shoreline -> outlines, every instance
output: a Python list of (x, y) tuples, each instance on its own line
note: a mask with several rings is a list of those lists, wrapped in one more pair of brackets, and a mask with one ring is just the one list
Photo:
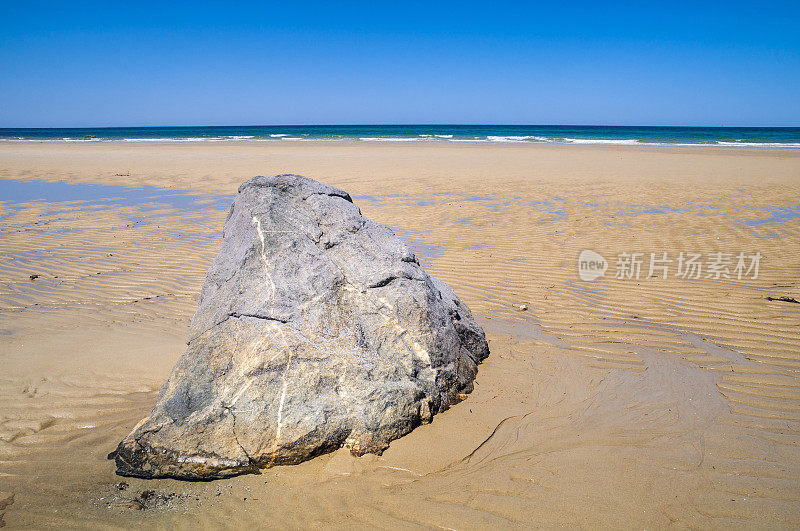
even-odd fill
[(467, 139), (381, 138), (336, 139), (268, 138), (238, 139), (215, 138), (203, 139), (192, 138), (182, 139), (178, 138), (160, 139), (134, 138), (136, 139), (1, 139), (0, 144), (165, 144), (238, 144), (261, 143), (314, 143), (325, 144), (329, 143), (378, 144), (452, 144), (503, 145), (591, 147), (672, 148), (684, 148), (762, 150), (778, 150), (795, 151), (800, 150), (800, 143), (740, 143), (719, 141), (696, 143), (662, 142), (644, 142), (632, 140), (582, 139), (561, 142), (557, 141), (499, 140)]
[(427, 143), (476, 144), (605, 145), (701, 147), (709, 147), (800, 149), (800, 127), (741, 127), (610, 125), (411, 124), (279, 125), (171, 126), (118, 127), (5, 128), (0, 128), (0, 139), (6, 140), (72, 142), (237, 142), (316, 142)]

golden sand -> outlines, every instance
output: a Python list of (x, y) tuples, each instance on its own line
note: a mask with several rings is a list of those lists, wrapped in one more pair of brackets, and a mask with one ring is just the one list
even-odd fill
[[(130, 485), (122, 492), (106, 455), (155, 404), (155, 394), (179, 355), (204, 274), (220, 243), (225, 208), (186, 212), (170, 208), (92, 207), (92, 202), (0, 203), (0, 506), (13, 495), (3, 517), (8, 525), (210, 527), (219, 525), (464, 528), (497, 526), (668, 527), (797, 527), (800, 520), (800, 304), (766, 298), (800, 298), (800, 155), (797, 151), (578, 146), (250, 142), (210, 144), (0, 144), (0, 178), (134, 185), (234, 194), (239, 183), (255, 174), (300, 173), (348, 190), (367, 216), (392, 226), (418, 250), (429, 272), (451, 285), (485, 327), (492, 354), (480, 367), (475, 392), (466, 400), (393, 444), (383, 455), (353, 458), (344, 450), (298, 465), (211, 483), (124, 479)], [(758, 277), (680, 279), (672, 262), (666, 279), (649, 273), (650, 252), (676, 259), (680, 253), (762, 253)], [(606, 278), (587, 283), (578, 279), (577, 256), (592, 248), (612, 262)], [(611, 279), (619, 253), (644, 253), (640, 278)], [(157, 509), (139, 510), (126, 500), (145, 490), (178, 495)], [(148, 223), (131, 223), (132, 217), (145, 214)]]

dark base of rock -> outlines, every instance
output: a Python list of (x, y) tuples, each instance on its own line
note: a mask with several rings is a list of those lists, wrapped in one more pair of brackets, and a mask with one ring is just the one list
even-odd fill
[[(267, 455), (257, 459), (234, 460), (216, 455), (186, 455), (166, 449), (157, 449), (127, 440), (120, 443), (115, 451), (108, 454), (107, 458), (114, 461), (117, 467), (116, 474), (125, 477), (134, 477), (146, 479), (160, 479), (169, 478), (193, 481), (207, 481), (232, 477), (244, 474), (259, 474), (262, 469), (283, 465), (294, 465), (324, 454), (335, 451), (353, 441), (347, 432), (341, 432), (338, 436), (324, 443), (306, 440), (304, 444), (296, 444), (297, 448), (311, 448), (311, 451), (277, 455)], [(365, 437), (361, 437), (357, 445), (350, 447), (350, 452), (355, 458), (369, 453), (380, 455), (389, 447), (388, 440), (383, 442)], [(428, 403), (424, 402), (418, 419), (412, 424), (407, 425), (392, 438), (397, 438), (410, 432), (419, 425), (430, 423), (433, 415), (429, 408)], [(452, 399), (451, 404), (466, 398), (467, 394), (461, 393)]]
[[(135, 443), (127, 444), (123, 441), (116, 450), (108, 454), (107, 459), (114, 460), (117, 467), (116, 474), (125, 477), (136, 477), (146, 479), (173, 478), (195, 481), (204, 481), (226, 478), (244, 474), (259, 474), (261, 470), (274, 466), (298, 464), (309, 459), (335, 451), (344, 445), (345, 437), (332, 441), (327, 445), (316, 446), (315, 451), (289, 456), (265, 456), (257, 460), (234, 460), (214, 455), (183, 455), (173, 451), (156, 449)], [(380, 450), (373, 448), (371, 452), (350, 452), (357, 456), (367, 453), (381, 454), (384, 448)]]
[(202, 457), (198, 456), (187, 458), (168, 451), (157, 452), (152, 449), (139, 447), (126, 447), (121, 445), (107, 457), (114, 460), (117, 467), (116, 474), (125, 477), (136, 477), (145, 479), (174, 478), (195, 481), (206, 481), (216, 479), (221, 479), (249, 473), (259, 473), (259, 467), (249, 462), (239, 462), (213, 456)]

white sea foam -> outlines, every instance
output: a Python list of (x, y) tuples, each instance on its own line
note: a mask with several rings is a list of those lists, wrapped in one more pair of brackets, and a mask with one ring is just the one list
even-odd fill
[(729, 141), (718, 140), (700, 143), (690, 142), (655, 142), (641, 141), (634, 138), (609, 139), (597, 138), (549, 137), (530, 135), (488, 135), (484, 137), (456, 138), (450, 134), (420, 134), (413, 137), (401, 137), (371, 136), (363, 137), (331, 136), (319, 137), (306, 134), (302, 136), (295, 136), (285, 133), (275, 133), (267, 137), (250, 135), (234, 135), (210, 137), (119, 138), (114, 139), (103, 137), (92, 138), (76, 137), (46, 138), (0, 138), (0, 142), (5, 143), (20, 142), (63, 143), (110, 142), (172, 143), (187, 142), (222, 142), (241, 141), (264, 142), (284, 141), (307, 142), (333, 142), (359, 140), (366, 142), (436, 142), (434, 141), (469, 143), (512, 143), (592, 145), (654, 146), (729, 148), (800, 149), (800, 142), (767, 142)]
[(553, 142), (556, 140), (550, 138), (538, 136), (525, 135), (521, 136), (515, 136), (511, 135), (505, 136), (496, 136), (490, 135), (485, 138), (491, 142), (504, 142), (509, 143), (532, 142)]
[(641, 145), (642, 143), (635, 139), (594, 139), (564, 138), (565, 143), (579, 144), (622, 145)]
[(527, 141), (528, 137), (524, 136), (498, 136), (490, 135), (486, 137), (487, 141), (493, 142), (516, 143)]
[[(256, 137), (250, 136), (243, 136), (232, 135), (234, 136), (210, 137), (176, 137), (154, 138), (125, 138), (118, 141), (124, 142), (221, 142), (253, 139)], [(106, 140), (114, 142), (118, 140)]]
[(709, 144), (710, 146), (741, 147), (758, 147), (781, 148), (800, 148), (800, 143), (786, 143), (764, 142), (759, 143), (755, 142), (735, 142), (719, 141), (714, 144)]
[(358, 139), (362, 141), (385, 142), (410, 142), (419, 141), (419, 138), (395, 137), (361, 137)]
[(125, 142), (189, 142), (206, 141), (211, 139), (205, 138), (192, 138), (170, 137), (165, 138), (125, 138), (120, 141)]
[(452, 139), (454, 135), (450, 134), (449, 135), (439, 134), (417, 134), (417, 140), (427, 141), (436, 140), (448, 140)]

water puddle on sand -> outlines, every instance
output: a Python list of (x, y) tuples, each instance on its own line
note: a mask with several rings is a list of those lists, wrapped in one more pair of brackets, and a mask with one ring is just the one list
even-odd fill
[[(543, 214), (537, 219), (537, 223), (550, 223), (567, 219), (578, 211), (611, 218), (633, 218), (641, 216), (679, 215), (686, 214), (698, 216), (722, 216), (743, 226), (757, 227), (778, 225), (800, 219), (800, 204), (747, 205), (748, 194), (742, 193), (741, 197), (721, 197), (714, 201), (692, 201), (680, 206), (672, 206), (664, 204), (634, 204), (589, 202), (568, 197), (554, 196), (535, 200), (525, 199), (518, 196), (473, 195), (460, 193), (437, 192), (424, 195), (394, 194), (353, 196), (354, 203), (364, 202), (376, 207), (392, 204), (404, 204), (410, 207), (436, 207), (456, 203), (471, 204), (494, 213), (502, 213), (523, 210)], [(447, 219), (462, 226), (482, 227), (486, 224), (474, 215)], [(631, 223), (606, 221), (608, 227), (630, 227)]]
[[(25, 205), (33, 203), (68, 203), (77, 208), (95, 210), (124, 207), (134, 207), (145, 211), (165, 208), (183, 212), (194, 212), (210, 209), (228, 208), (233, 200), (234, 196), (228, 195), (194, 193), (189, 191), (160, 189), (152, 186), (133, 187), (99, 184), (70, 184), (63, 182), (55, 182), (32, 180), (0, 180), (0, 201), (10, 211), (0, 215), (0, 221), (11, 217)], [(132, 222), (147, 222), (147, 216), (131, 217)], [(42, 217), (55, 215), (59, 210), (41, 212)]]
[(392, 227), (392, 230), (398, 238), (405, 242), (420, 262), (423, 267), (428, 267), (436, 258), (441, 250), (436, 246), (429, 244), (424, 241), (424, 235), (422, 232)]
[[(753, 226), (758, 226), (771, 225), (789, 222), (795, 220), (800, 219), (800, 205), (795, 205), (784, 208), (772, 207), (754, 212), (758, 216), (754, 219), (739, 219), (738, 221), (743, 224)], [(761, 217), (761, 214), (766, 214), (770, 217)]]

